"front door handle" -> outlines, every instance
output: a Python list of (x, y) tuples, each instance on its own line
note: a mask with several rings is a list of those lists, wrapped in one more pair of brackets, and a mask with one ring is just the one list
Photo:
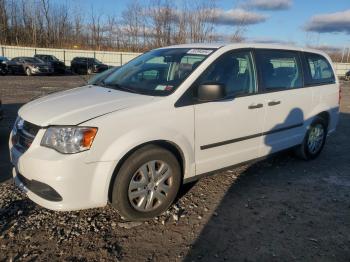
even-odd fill
[(268, 101), (268, 106), (274, 106), (282, 103), (280, 102), (282, 101), (270, 101), (269, 103)]
[(253, 104), (249, 106), (248, 105), (248, 109), (253, 109), (262, 108), (263, 106), (264, 105), (260, 103), (258, 104)]

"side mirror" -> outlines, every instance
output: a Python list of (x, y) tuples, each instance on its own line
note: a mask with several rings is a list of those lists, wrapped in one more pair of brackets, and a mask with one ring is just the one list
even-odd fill
[(197, 97), (198, 101), (202, 102), (206, 102), (217, 101), (222, 99), (226, 97), (226, 89), (224, 84), (218, 83), (204, 83), (206, 84), (201, 84), (198, 88), (197, 93)]

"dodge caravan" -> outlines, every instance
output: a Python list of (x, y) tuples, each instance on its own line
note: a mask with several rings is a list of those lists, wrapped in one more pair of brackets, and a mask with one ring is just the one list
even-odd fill
[(310, 49), (262, 44), (187, 44), (156, 49), (139, 56), (110, 75), (97, 85), (89, 85), (40, 98), (25, 105), (21, 108), (11, 134), (9, 143), (15, 183), (35, 202), (44, 207), (54, 210), (75, 210), (105, 206), (109, 201), (124, 218), (131, 220), (144, 220), (158, 215), (167, 209), (174, 200), (181, 185), (222, 169), (255, 160), (291, 147), (305, 160), (314, 159), (320, 154), (328, 135), (335, 131), (338, 119), (340, 93), (339, 86), (330, 58), (323, 52)]

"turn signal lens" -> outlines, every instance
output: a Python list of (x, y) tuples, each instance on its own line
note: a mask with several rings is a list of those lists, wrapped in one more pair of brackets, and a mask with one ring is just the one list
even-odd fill
[(87, 129), (83, 132), (82, 147), (86, 148), (90, 148), (92, 144), (97, 132), (97, 128), (89, 128), (91, 129)]

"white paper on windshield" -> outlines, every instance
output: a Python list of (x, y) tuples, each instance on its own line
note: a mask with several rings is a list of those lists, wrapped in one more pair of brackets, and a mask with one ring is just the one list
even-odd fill
[(166, 90), (166, 87), (168, 86), (164, 85), (159, 85), (154, 89), (157, 90), (161, 90), (162, 91)]
[(213, 50), (203, 49), (191, 49), (186, 53), (189, 54), (204, 55), (208, 55), (213, 52)]

